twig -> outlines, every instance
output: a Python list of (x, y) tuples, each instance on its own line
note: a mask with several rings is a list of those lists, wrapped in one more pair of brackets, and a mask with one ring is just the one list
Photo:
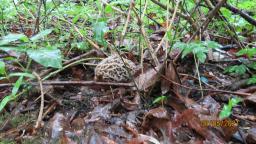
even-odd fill
[(43, 1), (44, 0), (40, 0), (39, 2), (37, 14), (35, 25), (34, 31), (33, 34), (37, 34), (39, 31), (39, 24), (40, 20), (41, 8)]
[(130, 6), (128, 12), (127, 18), (122, 32), (121, 35), (121, 41), (118, 43), (123, 43), (124, 37), (126, 33), (129, 21), (130, 21), (131, 13), (132, 9), (134, 6), (134, 1), (132, 0), (130, 2)]
[[(198, 29), (197, 28), (197, 27), (194, 21), (188, 13), (186, 14), (182, 14), (184, 13), (177, 12), (177, 15), (183, 18), (188, 21), (194, 30)], [(167, 6), (163, 4), (156, 0), (151, 0), (151, 1), (159, 6), (164, 9), (167, 9)], [(170, 13), (174, 13), (174, 10), (173, 9), (169, 9)]]
[(241, 96), (248, 97), (246, 96), (251, 96), (251, 94), (247, 93), (239, 92), (235, 92), (222, 90), (214, 89), (203, 89), (191, 88), (178, 83), (169, 79), (165, 76), (160, 73), (153, 67), (156, 72), (163, 78), (171, 83), (182, 87), (190, 90), (205, 91), (210, 91), (214, 92), (227, 93)]
[[(232, 26), (226, 19), (222, 14), (221, 11), (218, 11), (220, 19), (224, 21), (227, 25), (225, 25), (223, 26), (227, 29), (230, 29), (230, 31), (226, 31), (231, 35), (231, 39), (234, 40), (235, 43), (241, 48), (245, 47), (244, 46), (244, 45), (239, 39), (235, 30)], [(206, 0), (206, 3), (207, 5), (211, 10), (214, 9), (214, 6), (210, 0)], [(224, 4), (223, 6), (225, 6)]]
[(246, 13), (233, 6), (229, 4), (226, 4), (223, 6), (235, 14), (238, 14), (242, 17), (248, 22), (253, 25), (256, 26), (256, 20), (252, 17)]
[(52, 76), (60, 72), (69, 67), (82, 63), (82, 62), (91, 60), (100, 59), (98, 58), (87, 58), (85, 59), (81, 59), (74, 62), (66, 65), (60, 69), (56, 70), (57, 71), (52, 72), (43, 78), (42, 80), (46, 80)]
[(189, 42), (197, 35), (200, 30), (201, 30), (201, 33), (203, 33), (208, 26), (211, 21), (215, 15), (219, 10), (226, 2), (228, 0), (221, 0), (215, 7), (215, 8), (210, 11), (209, 14), (209, 15), (203, 24), (198, 28), (194, 34), (190, 37)]
[[(124, 12), (116, 7), (112, 5), (111, 6), (111, 8), (120, 13), (126, 16), (127, 16), (127, 13)], [(110, 5), (109, 3), (104, 0), (102, 0), (103, 3), (107, 5)]]
[[(42, 85), (72, 85), (89, 86), (96, 86), (94, 85), (103, 86), (117, 86), (130, 87), (134, 87), (134, 84), (132, 83), (123, 83), (109, 82), (105, 82), (89, 81), (44, 81), (43, 80)], [(6, 83), (4, 84), (0, 84), (0, 88), (7, 87), (9, 87), (13, 86), (14, 83)], [(33, 86), (40, 84), (37, 82), (30, 82), (26, 83), (28, 84), (35, 85)]]
[[(198, 28), (197, 29), (195, 33), (194, 31), (194, 33), (187, 42), (188, 43), (195, 38), (195, 37), (198, 33), (199, 32), (203, 33), (206, 29), (209, 24), (215, 15), (219, 10), (225, 3), (227, 0), (221, 0), (215, 7), (215, 8), (210, 11), (208, 15), (209, 15), (203, 24)], [(174, 59), (174, 63), (176, 63), (176, 62), (179, 58), (181, 56), (181, 52), (179, 52), (179, 53)]]
[[(178, 74), (182, 76), (190, 77), (196, 80), (200, 80), (198, 78), (187, 74), (180, 74), (182, 73)], [(205, 85), (213, 89), (217, 89), (215, 87), (207, 83), (202, 81)]]
[(165, 37), (167, 36), (167, 32), (171, 29), (174, 19), (175, 19), (178, 8), (180, 1), (181, 0), (177, 0), (179, 1), (176, 3), (176, 6), (172, 15), (172, 18), (168, 27), (167, 28), (165, 33), (163, 37), (158, 46), (154, 52), (156, 54), (158, 50), (159, 50), (161, 46), (164, 41)]
[(43, 117), (44, 102), (44, 94), (43, 89), (42, 80), (39, 75), (35, 72), (33, 72), (33, 75), (35, 75), (38, 81), (40, 87), (41, 93), (40, 98), (41, 96), (41, 101), (39, 113), (38, 118), (36, 122), (35, 128), (39, 128), (41, 124), (43, 118), (42, 115)]
[[(67, 65), (74, 62), (80, 60), (78, 59), (82, 59), (94, 54), (96, 54), (96, 50), (92, 50), (88, 52), (73, 58), (63, 63), (63, 65)], [(45, 71), (40, 74), (40, 77), (42, 77), (49, 73), (53, 71), (54, 69), (51, 68)]]
[(145, 41), (148, 47), (149, 51), (150, 54), (154, 62), (155, 66), (161, 65), (160, 64), (155, 54), (154, 55), (154, 50), (150, 43), (150, 42), (146, 33), (144, 27), (143, 23), (135, 9), (133, 9), (134, 12), (137, 18), (139, 26), (140, 26), (140, 30)]
[(58, 19), (68, 23), (69, 24), (74, 27), (74, 30), (83, 38), (89, 43), (90, 43), (93, 47), (94, 48), (99, 51), (106, 55), (100, 48), (97, 44), (96, 44), (90, 39), (84, 36), (79, 30), (77, 26), (67, 20), (66, 20), (63, 18), (58, 18)]

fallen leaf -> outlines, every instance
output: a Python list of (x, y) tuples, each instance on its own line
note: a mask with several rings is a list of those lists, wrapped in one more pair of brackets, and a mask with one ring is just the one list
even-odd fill
[[(175, 67), (172, 61), (170, 62), (165, 70), (165, 76), (168, 80), (165, 79), (162, 79), (162, 81), (161, 81), (161, 91), (162, 91), (162, 95), (166, 94), (170, 89), (173, 89), (175, 92), (179, 92), (180, 90), (179, 90), (180, 87), (178, 85), (172, 84), (172, 82), (176, 82), (176, 83), (181, 84), (181, 82)], [(168, 81), (169, 79), (170, 81)], [(169, 82), (172, 81), (172, 82)]]
[(139, 76), (135, 78), (135, 83), (136, 81), (139, 90), (146, 90), (150, 87), (154, 85), (159, 79), (159, 74), (163, 73), (161, 71), (163, 67), (163, 64), (160, 64), (160, 65), (154, 68), (149, 69), (149, 70), (144, 73), (140, 74)]

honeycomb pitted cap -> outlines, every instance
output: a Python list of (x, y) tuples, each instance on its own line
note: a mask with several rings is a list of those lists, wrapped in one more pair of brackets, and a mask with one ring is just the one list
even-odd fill
[(95, 71), (95, 80), (98, 81), (117, 82), (128, 82), (131, 80), (131, 76), (129, 75), (134, 75), (136, 67), (136, 65), (130, 60), (123, 58), (124, 62), (122, 60), (119, 55), (113, 55), (104, 59), (96, 66)]

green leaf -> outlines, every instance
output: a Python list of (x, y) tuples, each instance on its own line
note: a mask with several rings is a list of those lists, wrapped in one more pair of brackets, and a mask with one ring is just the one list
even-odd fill
[(214, 41), (204, 41), (203, 44), (208, 48), (215, 49), (216, 48), (220, 48), (221, 46), (221, 45)]
[(190, 47), (188, 44), (186, 48), (185, 46), (182, 52), (182, 58), (183, 58), (190, 53), (193, 52), (193, 47)]
[(52, 29), (48, 29), (44, 30), (40, 32), (34, 36), (29, 39), (32, 41), (36, 41), (40, 39), (41, 39), (49, 34), (54, 30)]
[(0, 103), (0, 113), (9, 101), (13, 100), (11, 95), (7, 95), (9, 96), (4, 97)]
[(105, 13), (112, 13), (113, 11), (112, 6), (111, 5), (107, 5), (105, 8)]
[(184, 49), (188, 47), (189, 46), (185, 43), (181, 42), (176, 42), (173, 47), (176, 48), (183, 50)]
[(77, 47), (79, 50), (86, 51), (90, 50), (92, 48), (87, 44), (89, 43), (83, 42), (78, 42), (80, 43), (76, 43), (72, 44), (73, 47)]
[(5, 67), (5, 63), (4, 62), (0, 60), (0, 74), (3, 75), (6, 73)]
[(42, 49), (28, 50), (27, 52), (28, 56), (38, 63), (46, 67), (61, 68), (62, 66), (62, 60), (61, 51), (58, 49), (54, 49), (40, 48)]
[(206, 54), (204, 52), (200, 51), (197, 53), (196, 52), (196, 56), (201, 63), (204, 63), (206, 59)]
[(21, 85), (23, 80), (23, 76), (19, 77), (19, 78), (15, 83), (13, 88), (12, 91), (11, 95), (15, 98), (16, 98), (16, 95)]
[(242, 64), (243, 65), (239, 65), (231, 66), (227, 68), (226, 68), (224, 72), (227, 73), (227, 72), (230, 73), (235, 73), (241, 75), (245, 74), (245, 73), (247, 69), (247, 67), (246, 66)]
[(32, 79), (36, 78), (35, 77), (33, 74), (27, 73), (23, 72), (25, 73), (21, 72), (16, 72), (18, 73), (12, 73), (7, 76), (12, 77), (19, 76), (20, 77), (21, 76), (28, 77)]
[(12, 88), (12, 93), (4, 98), (0, 103), (0, 112), (1, 112), (8, 102), (9, 102), (16, 99), (17, 97), (17, 95), (16, 95), (22, 83), (23, 79), (23, 77), (19, 77), (19, 78), (14, 85), (13, 90)]
[(249, 78), (247, 82), (247, 84), (250, 84), (248, 85), (252, 84), (256, 84), (256, 75), (253, 75), (253, 77)]
[(220, 113), (219, 118), (222, 119), (229, 117), (231, 115), (231, 111), (227, 105), (224, 105), (224, 106), (221, 112)]
[(93, 25), (94, 39), (100, 44), (104, 46), (106, 46), (106, 44), (107, 44), (105, 39), (104, 38), (104, 33), (108, 31), (108, 28), (106, 22), (102, 21), (100, 22), (98, 22)]
[(73, 25), (74, 24), (80, 19), (81, 15), (80, 14), (76, 15), (72, 20)]
[(228, 104), (232, 106), (230, 107), (232, 107), (236, 106), (240, 101), (241, 103), (241, 99), (237, 97), (233, 98), (228, 102), (231, 104)]
[(27, 48), (23, 46), (14, 47), (0, 46), (0, 50), (7, 52), (11, 51), (20, 52), (26, 52)]
[(231, 98), (233, 99), (229, 100), (228, 105), (225, 104), (221, 112), (220, 113), (219, 118), (221, 119), (226, 118), (230, 116), (232, 112), (232, 108), (238, 104), (238, 103), (242, 101), (239, 97), (234, 97), (236, 98)]
[(160, 96), (156, 98), (153, 102), (153, 104), (155, 104), (161, 102), (162, 102), (168, 98), (165, 96)]
[(24, 34), (13, 34), (11, 33), (1, 38), (3, 40), (0, 40), (0, 46), (3, 45), (4, 45), (8, 44), (17, 40), (20, 40), (26, 42), (28, 41), (27, 35), (26, 37)]
[(246, 55), (250, 58), (254, 56), (255, 54), (256, 56), (256, 48), (246, 48), (244, 49), (243, 49), (237, 52), (236, 54), (237, 56)]

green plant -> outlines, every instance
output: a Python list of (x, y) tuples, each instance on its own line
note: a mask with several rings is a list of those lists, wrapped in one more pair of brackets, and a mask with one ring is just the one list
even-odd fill
[(224, 105), (222, 110), (221, 111), (219, 115), (219, 118), (222, 119), (226, 118), (230, 116), (232, 112), (232, 108), (238, 104), (238, 103), (242, 101), (240, 98), (236, 97), (231, 99), (230, 99), (227, 105), (226, 104)]
[[(0, 40), (0, 50), (2, 50), (8, 52), (12, 50), (13, 51), (18, 52), (16, 53), (24, 52), (32, 59), (42, 65), (46, 67), (61, 68), (62, 66), (62, 58), (60, 50), (51, 45), (44, 47), (38, 48), (36, 44), (39, 40), (43, 38), (52, 32), (52, 29), (47, 29), (43, 31), (42, 31), (36, 35), (30, 38), (29, 38), (23, 34), (9, 34), (6, 36), (2, 37), (2, 40)], [(11, 42), (14, 42), (19, 40), (21, 43), (16, 44), (16, 46), (10, 46)]]
[(252, 77), (248, 79), (247, 84), (250, 84), (248, 85), (252, 84), (256, 84), (256, 75), (253, 75)]
[(8, 102), (9, 102), (16, 99), (18, 95), (17, 94), (18, 91), (21, 85), (23, 80), (23, 76), (19, 77), (19, 78), (14, 85), (14, 88), (13, 86), (11, 94), (5, 97), (4, 98), (0, 103), (0, 112), (1, 112)]
[[(0, 106), (0, 111), (3, 109), (8, 102), (16, 99), (18, 95), (17, 94), (23, 81), (23, 77), (28, 77), (32, 79), (36, 78), (29, 71), (30, 64), (31, 60), (32, 59), (38, 63), (46, 67), (61, 68), (62, 66), (62, 59), (60, 50), (51, 46), (41, 48), (37, 48), (36, 46), (36, 42), (41, 39), (43, 38), (52, 32), (52, 29), (47, 29), (30, 38), (29, 38), (23, 34), (9, 34), (1, 38), (0, 43), (0, 50), (8, 52), (10, 51), (14, 51), (17, 53), (26, 53), (29, 57), (28, 63), (25, 69), (25, 67), (24, 67), (20, 64), (23, 69), (23, 72), (7, 73), (6, 70), (5, 62), (2, 59), (0, 62), (0, 73), (1, 79), (5, 79), (9, 80), (10, 77), (15, 77), (13, 76), (19, 77), (14, 86), (10, 95), (8, 95), (1, 101)], [(11, 46), (9, 45), (13, 45), (14, 41), (15, 42), (15, 46)], [(14, 60), (12, 59), (6, 59), (9, 60)], [(18, 62), (18, 60), (15, 61)]]
[(205, 41), (201, 42), (201, 41), (199, 42), (194, 42), (188, 43), (178, 42), (174, 44), (174, 48), (178, 48), (181, 49), (182, 53), (182, 58), (183, 58), (187, 55), (191, 53), (195, 54), (196, 58), (202, 63), (204, 63), (206, 58), (206, 54), (207, 54), (209, 48), (211, 48), (211, 49), (220, 47), (221, 46), (217, 43), (213, 41)]
[(153, 104), (155, 104), (159, 103), (163, 104), (165, 100), (166, 102), (167, 98), (166, 96), (160, 96), (156, 98), (153, 102)]
[(247, 67), (243, 64), (240, 65), (230, 66), (226, 68), (224, 72), (227, 73), (233, 73), (237, 74), (242, 75), (246, 73)]
[[(241, 61), (243, 64), (231, 66), (226, 68), (224, 72), (227, 73), (233, 73), (241, 75), (245, 74), (249, 69), (256, 70), (256, 62), (252, 61), (246, 62), (245, 60), (241, 59)], [(242, 49), (235, 54), (238, 56), (244, 56), (248, 57), (249, 61), (252, 58), (256, 55), (256, 48), (250, 48), (246, 47), (248, 48)], [(256, 82), (256, 77), (254, 74), (250, 79), (249, 77), (247, 84), (255, 84)]]

